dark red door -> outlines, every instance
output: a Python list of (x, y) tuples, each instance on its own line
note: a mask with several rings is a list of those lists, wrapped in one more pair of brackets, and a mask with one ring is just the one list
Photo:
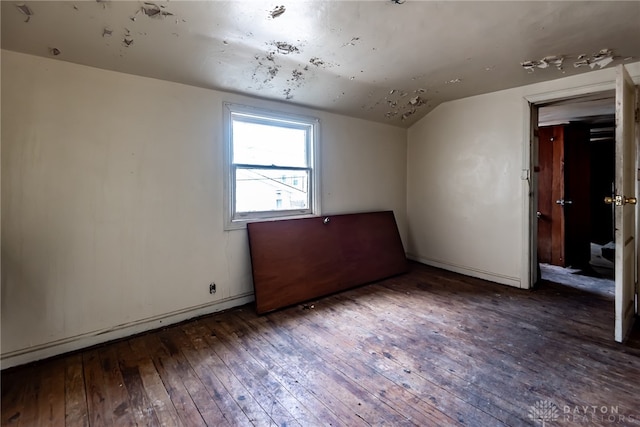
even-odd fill
[(589, 129), (585, 126), (573, 124), (543, 127), (539, 128), (538, 223), (538, 256), (539, 262), (565, 267), (569, 266), (581, 268), (587, 266), (590, 258), (590, 172)]

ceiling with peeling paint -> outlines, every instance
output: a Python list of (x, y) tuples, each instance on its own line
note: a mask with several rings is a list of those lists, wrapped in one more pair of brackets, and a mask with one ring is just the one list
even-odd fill
[(407, 127), (444, 101), (557, 78), (640, 60), (640, 1), (585, 1), (481, 2), (388, 0), (372, 1), (181, 1), (140, 2), (99, 0), (95, 1), (1, 1), (2, 48), (101, 68), (286, 102), (399, 126)]

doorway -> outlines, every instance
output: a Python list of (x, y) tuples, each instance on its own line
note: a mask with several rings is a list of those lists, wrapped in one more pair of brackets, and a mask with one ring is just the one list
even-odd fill
[(614, 297), (615, 289), (613, 208), (604, 203), (604, 198), (612, 195), (615, 172), (615, 92), (610, 91), (538, 105), (538, 153), (536, 171), (538, 180), (536, 221), (537, 229), (536, 248), (539, 266), (539, 279), (577, 288), (604, 296)]

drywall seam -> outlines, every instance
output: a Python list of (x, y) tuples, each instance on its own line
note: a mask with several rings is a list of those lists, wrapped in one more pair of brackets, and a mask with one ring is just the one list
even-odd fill
[(521, 288), (521, 281), (519, 277), (515, 277), (493, 273), (482, 270), (438, 260), (423, 257), (414, 254), (408, 253), (407, 256), (410, 260), (416, 261), (429, 266), (435, 267), (472, 277), (474, 277), (504, 285)]
[(184, 309), (123, 324), (101, 330), (94, 331), (26, 348), (17, 350), (0, 355), (1, 369), (4, 369), (73, 351), (87, 348), (94, 345), (103, 343), (174, 324), (199, 316), (210, 314), (249, 303), (254, 300), (254, 293), (250, 292), (227, 298), (214, 302), (191, 307)]

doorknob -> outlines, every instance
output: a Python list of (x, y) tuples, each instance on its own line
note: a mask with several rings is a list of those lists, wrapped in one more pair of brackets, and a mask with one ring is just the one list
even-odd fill
[(628, 198), (618, 195), (614, 196), (616, 197), (605, 197), (604, 199), (604, 203), (609, 204), (614, 204), (617, 206), (622, 206), (626, 204), (630, 204), (634, 205), (637, 204), (637, 198), (633, 197)]
[(562, 206), (569, 205), (573, 204), (572, 203), (572, 201), (570, 200), (559, 199), (558, 201), (557, 199), (555, 203)]

